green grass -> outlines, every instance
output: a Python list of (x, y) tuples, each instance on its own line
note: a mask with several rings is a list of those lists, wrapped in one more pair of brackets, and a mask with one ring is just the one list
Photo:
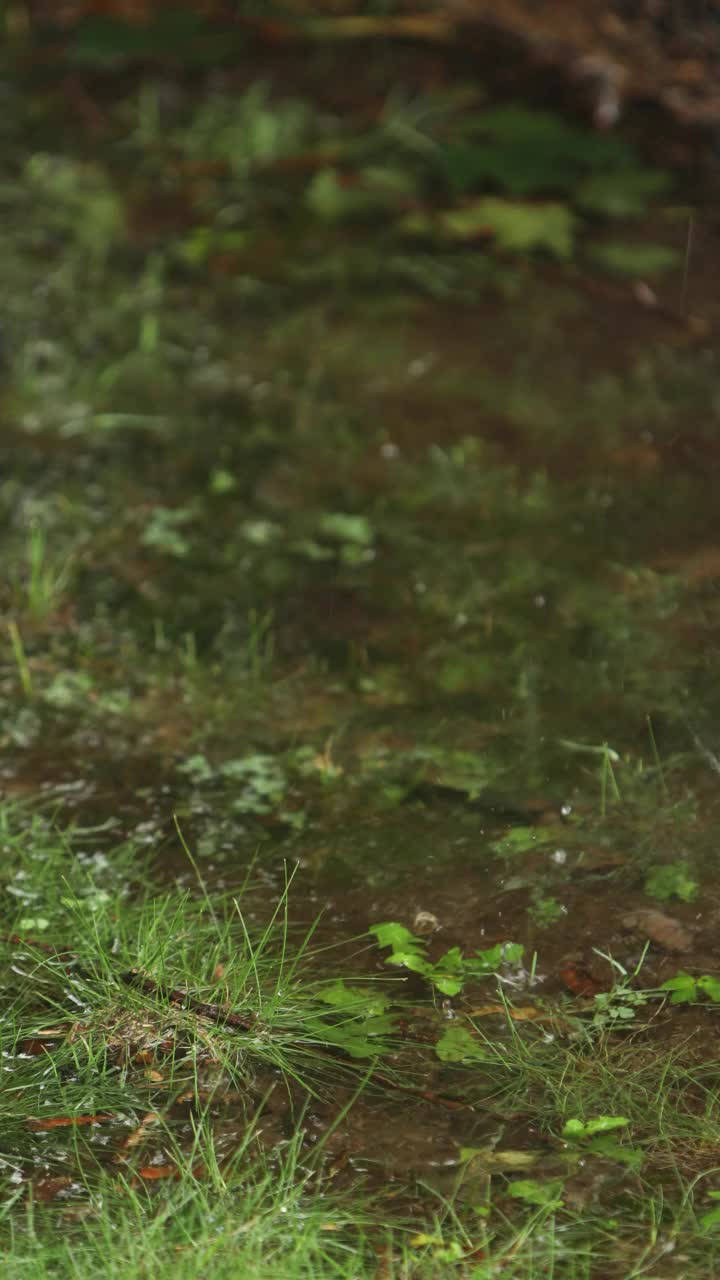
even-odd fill
[[(181, 1275), (263, 1274), (351, 1276), (367, 1225), (378, 1218), (324, 1189), (323, 1144), (363, 1086), (385, 1047), (377, 993), (371, 1005), (361, 984), (347, 989), (341, 1007), (324, 999), (329, 984), (314, 971), (301, 979), (311, 934), (293, 946), (289, 937), (286, 894), (266, 925), (250, 927), (242, 912), (246, 894), (209, 897), (201, 883), (194, 894), (145, 882), (137, 850), (130, 845), (89, 854), (83, 851), (103, 838), (96, 830), (58, 832), (47, 818), (4, 807), (0, 813), (4, 849), (5, 909), (2, 1049), (5, 1074), (2, 1108), (2, 1156), (6, 1177), (2, 1214), (5, 1274), (80, 1276), (94, 1273), (156, 1275), (171, 1267)], [(312, 1098), (326, 1097), (331, 1089), (338, 1095), (337, 1115), (319, 1144), (309, 1147), (302, 1118)], [(263, 1134), (273, 1123), (266, 1114), (271, 1094), (279, 1094), (282, 1114), (269, 1145)], [(188, 1008), (169, 989), (189, 993)]]
[[(301, 1141), (290, 1142), (271, 1159), (258, 1160), (249, 1141), (240, 1141), (231, 1160), (221, 1163), (206, 1124), (199, 1118), (191, 1151), (176, 1152), (176, 1175), (169, 1188), (135, 1179), (121, 1169), (100, 1178), (87, 1190), (80, 1210), (69, 1200), (64, 1207), (51, 1209), (28, 1202), (5, 1226), (5, 1274), (14, 1277), (34, 1275), (81, 1278), (100, 1273), (111, 1276), (223, 1276), (351, 1277), (369, 1252), (365, 1219), (369, 1225), (372, 1216), (338, 1203), (336, 1198), (313, 1188), (311, 1178), (299, 1160)], [(196, 1174), (201, 1161), (203, 1175)]]
[[(594, 1278), (663, 1275), (663, 1257), (683, 1258), (693, 1275), (711, 1277), (715, 1263), (713, 1193), (720, 1188), (720, 1087), (713, 1063), (704, 1061), (702, 1036), (711, 1012), (671, 1005), (632, 976), (619, 975), (614, 1000), (634, 1011), (629, 1030), (593, 1016), (593, 1001), (519, 996), (490, 1020), (472, 1014), (494, 980), (465, 993), (450, 1024), (428, 1003), (403, 1000), (401, 981), (333, 972), (332, 952), (313, 947), (312, 931), (293, 936), (290, 887), (266, 922), (256, 920), (253, 883), (222, 895), (197, 879), (193, 890), (158, 884), (132, 842), (115, 848), (103, 828), (60, 831), (47, 816), (8, 806), (0, 810), (4, 862), (3, 979), (0, 1244), (5, 1275), (81, 1278), (95, 1274), (308, 1277), (489, 1280), (493, 1276)], [(432, 1077), (433, 1040), (441, 1047), (453, 1027), (461, 1031), (456, 1063), (446, 1060), (441, 1079), (468, 1118), (454, 1136), (455, 1159), (440, 1182), (408, 1160), (406, 1175), (353, 1171), (353, 1143), (380, 1107), (423, 1108), (419, 1092)], [(392, 1017), (401, 1014), (417, 1034), (400, 1043)], [(521, 1014), (529, 997), (541, 1020)], [(482, 1116), (494, 1119), (490, 1140)]]

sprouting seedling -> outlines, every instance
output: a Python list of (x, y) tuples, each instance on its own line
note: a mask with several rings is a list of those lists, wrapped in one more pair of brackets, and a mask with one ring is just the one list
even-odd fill
[(613, 764), (620, 762), (620, 757), (605, 742), (602, 749), (600, 772), (601, 816), (605, 818), (607, 809), (607, 796), (609, 790), (615, 803), (622, 799), (615, 775)]
[(653, 758), (659, 776), (661, 789), (664, 797), (667, 801), (669, 792), (657, 745), (651, 717), (646, 716)]
[(559, 739), (559, 744), (568, 750), (579, 753), (586, 753), (600, 757), (600, 802), (601, 816), (605, 818), (607, 811), (608, 793), (617, 804), (621, 801), (621, 795), (615, 774), (615, 766), (621, 763), (621, 755), (605, 742), (600, 745), (584, 744), (565, 739)]
[(23, 692), (27, 698), (31, 698), (33, 694), (32, 678), (20, 631), (15, 621), (11, 620), (7, 625), (10, 642), (20, 682)]
[(48, 554), (47, 540), (45, 531), (40, 523), (34, 522), (30, 528), (27, 549), (27, 575), (25, 590), (27, 605), (32, 615), (37, 619), (43, 619), (56, 608), (59, 598), (67, 583), (70, 569), (70, 560), (55, 564)]
[(248, 617), (247, 661), (250, 673), (255, 680), (260, 680), (266, 670), (272, 662), (274, 655), (274, 636), (273, 627), (274, 617), (272, 609), (263, 613), (251, 608)]

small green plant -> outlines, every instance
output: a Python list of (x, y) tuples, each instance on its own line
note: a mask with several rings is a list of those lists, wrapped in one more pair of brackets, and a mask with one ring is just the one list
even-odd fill
[(560, 739), (560, 746), (572, 752), (600, 757), (599, 772), (600, 798), (600, 811), (603, 818), (607, 816), (608, 796), (615, 804), (620, 803), (622, 798), (615, 774), (615, 769), (622, 759), (619, 753), (605, 743), (597, 745), (579, 743), (568, 739)]
[(597, 993), (594, 998), (594, 1009), (592, 1023), (593, 1029), (605, 1031), (627, 1028), (633, 1026), (638, 1012), (646, 1008), (653, 999), (657, 999), (657, 992), (633, 988), (632, 984), (642, 968), (647, 950), (647, 943), (641, 957), (634, 970), (630, 972), (612, 956), (597, 951), (597, 954), (611, 965), (615, 978), (613, 986), (610, 991)]
[(26, 562), (25, 572), (19, 584), (23, 605), (36, 622), (41, 622), (57, 611), (69, 583), (72, 569), (72, 557), (68, 556), (61, 560), (49, 550), (46, 529), (36, 520), (30, 527), (27, 539)]
[(33, 685), (31, 672), (21, 634), (16, 622), (12, 620), (7, 623), (10, 643), (19, 681), (25, 698), (30, 699), (33, 695)]
[(92, 677), (84, 671), (60, 670), (54, 676), (43, 692), (43, 700), (49, 704), (61, 709), (87, 705), (88, 697), (93, 691), (94, 687)]
[(191, 550), (191, 543), (181, 530), (193, 520), (195, 513), (188, 507), (170, 508), (159, 506), (154, 508), (142, 532), (141, 544), (148, 549), (176, 558), (186, 558)]
[(714, 1003), (720, 1003), (720, 979), (707, 975), (695, 977), (683, 971), (679, 971), (676, 975), (663, 983), (660, 990), (670, 992), (671, 1004), (682, 1004), (699, 1002), (703, 997), (707, 997)]
[(558, 899), (551, 895), (545, 895), (540, 891), (534, 891), (531, 898), (528, 914), (535, 924), (542, 929), (557, 923), (566, 913), (566, 909)]
[(103, 168), (67, 157), (57, 153), (34, 152), (27, 161), (25, 178), (34, 195), (36, 207), (35, 213), (55, 234), (65, 238), (86, 262), (86, 266), (98, 272), (103, 268), (110, 250), (122, 237), (126, 224), (121, 200)]
[[(720, 1225), (720, 1204), (716, 1203), (715, 1207), (700, 1217), (700, 1226), (705, 1233), (713, 1230)], [(714, 1190), (708, 1192), (708, 1199), (715, 1202), (720, 1201), (720, 1191)]]
[(510, 858), (516, 855), (521, 855), (536, 849), (539, 844), (545, 843), (547, 836), (544, 829), (540, 830), (534, 827), (519, 826), (511, 828), (500, 840), (491, 842), (490, 847), (494, 852), (503, 857)]
[(277, 757), (262, 753), (256, 753), (226, 761), (216, 766), (211, 765), (204, 753), (197, 753), (179, 765), (179, 770), (197, 788), (213, 788), (229, 797), (231, 811), (236, 814), (257, 815), (271, 815), (297, 829), (304, 824), (304, 812), (299, 809), (293, 809), (289, 803), (290, 781), (285, 763)]
[(559, 1179), (543, 1181), (532, 1179), (520, 1179), (515, 1181), (510, 1185), (509, 1192), (513, 1198), (522, 1200), (531, 1205), (537, 1206), (549, 1212), (554, 1211), (562, 1207), (561, 1193), (563, 1189), (563, 1181)]
[(567, 1120), (562, 1129), (562, 1137), (583, 1156), (589, 1154), (613, 1160), (635, 1170), (639, 1170), (644, 1162), (641, 1150), (620, 1143), (613, 1135), (615, 1131), (626, 1128), (631, 1122), (624, 1116), (599, 1115), (585, 1121), (575, 1118)]
[(590, 1138), (627, 1126), (629, 1122), (628, 1118), (617, 1116), (596, 1116), (585, 1122), (574, 1118), (566, 1121), (562, 1130), (562, 1137), (574, 1141)]
[(177, 135), (176, 141), (188, 157), (205, 161), (212, 157), (227, 164), (237, 179), (245, 179), (253, 169), (269, 164), (302, 149), (307, 143), (313, 123), (313, 113), (306, 103), (296, 100), (275, 100), (267, 84), (256, 82), (240, 97), (226, 98), (215, 94), (197, 110), (189, 127), (185, 126)]
[(375, 936), (379, 947), (391, 947), (391, 954), (386, 960), (387, 964), (405, 968), (422, 976), (443, 995), (450, 996), (458, 994), (469, 979), (481, 979), (496, 975), (504, 967), (517, 969), (521, 963), (524, 951), (523, 945), (512, 943), (500, 943), (486, 950), (478, 950), (468, 957), (457, 947), (450, 948), (437, 962), (428, 961), (426, 953), (426, 940), (415, 935), (404, 926), (396, 922), (387, 922), (371, 926), (369, 932)]
[(675, 897), (684, 902), (690, 902), (696, 897), (699, 887), (698, 883), (690, 874), (688, 864), (685, 860), (679, 860), (669, 864), (652, 868), (645, 880), (644, 890), (648, 895), (663, 902)]
[(390, 1011), (392, 1002), (373, 985), (364, 989), (358, 986), (349, 986), (340, 978), (331, 983), (320, 987), (314, 993), (316, 998), (328, 1007), (328, 1012), (320, 1018), (308, 1021), (307, 1028), (321, 1040), (341, 1048), (353, 1058), (372, 1058), (382, 1052), (386, 1046), (387, 1037), (394, 1032), (396, 1019)]
[(597, 993), (594, 998), (594, 1012), (592, 1020), (593, 1027), (599, 1030), (617, 1030), (633, 1024), (638, 1012), (646, 1008), (651, 998), (647, 992), (633, 990), (628, 987), (617, 986), (607, 993)]
[(248, 615), (248, 633), (246, 645), (247, 662), (249, 673), (254, 681), (259, 682), (265, 677), (272, 666), (275, 651), (274, 614), (272, 610), (262, 612), (251, 608)]
[(320, 562), (339, 559), (342, 564), (352, 567), (364, 565), (374, 558), (374, 533), (366, 516), (335, 512), (320, 514), (315, 527), (314, 536), (301, 538), (292, 544), (292, 549), (308, 560)]

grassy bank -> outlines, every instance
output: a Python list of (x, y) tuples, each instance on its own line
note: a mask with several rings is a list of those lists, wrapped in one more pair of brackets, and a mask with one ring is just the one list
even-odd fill
[[(46, 817), (6, 806), (1, 815), (5, 863), (3, 1031), (3, 1268), (8, 1276), (134, 1275), (320, 1277), (561, 1277), (714, 1274), (715, 1197), (720, 1180), (712, 1155), (720, 1139), (717, 1072), (704, 1058), (703, 1041), (713, 1028), (707, 984), (687, 1007), (617, 967), (613, 988), (593, 997), (541, 997), (541, 964), (468, 982), (456, 998), (451, 1021), (438, 995), (451, 961), (440, 957), (423, 995), (406, 964), (419, 971), (419, 937), (389, 972), (364, 939), (364, 976), (352, 979), (308, 931), (294, 936), (291, 890), (268, 919), (258, 919), (251, 879), (234, 891), (210, 894), (200, 879), (192, 892), (154, 880), (137, 847), (110, 848), (103, 830), (60, 830)], [(393, 1168), (376, 1134), (410, 1111), (438, 1145), (435, 1167), (415, 1168), (411, 1144)]]

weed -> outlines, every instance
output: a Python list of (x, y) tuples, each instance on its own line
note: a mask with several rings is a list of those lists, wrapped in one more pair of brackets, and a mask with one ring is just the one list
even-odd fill
[(45, 529), (36, 521), (31, 527), (28, 535), (27, 574), (24, 586), (26, 605), (34, 621), (43, 621), (56, 611), (68, 585), (71, 572), (72, 561), (69, 556), (61, 563), (54, 563), (48, 552), (47, 535)]
[(249, 674), (256, 683), (266, 678), (269, 671), (272, 667), (275, 649), (275, 639), (273, 629), (273, 611), (269, 610), (263, 613), (251, 608), (248, 617), (248, 634), (246, 644), (246, 657)]
[(152, 550), (177, 558), (184, 558), (190, 553), (191, 543), (181, 530), (194, 520), (194, 512), (188, 508), (171, 509), (157, 506), (152, 512), (144, 528), (141, 539), (142, 545)]
[(705, 975), (698, 977), (692, 976), (680, 970), (675, 976), (667, 980), (662, 984), (661, 991), (671, 992), (670, 999), (673, 1004), (693, 1003), (700, 1000), (705, 996), (715, 1003), (720, 1002), (720, 980), (710, 975)]
[(556, 923), (566, 914), (567, 910), (559, 900), (552, 895), (543, 894), (542, 889), (533, 893), (528, 911), (529, 916), (538, 927), (546, 928)]
[(304, 816), (302, 809), (292, 807), (293, 797), (288, 768), (294, 761), (286, 762), (268, 754), (258, 753), (225, 761), (216, 767), (211, 766), (204, 754), (195, 754), (178, 767), (180, 772), (188, 778), (194, 786), (207, 794), (225, 795), (232, 813), (252, 815), (273, 815), (275, 819), (299, 830), (303, 826)]
[(369, 932), (376, 937), (378, 946), (391, 948), (391, 955), (386, 959), (387, 964), (405, 968), (420, 975), (445, 996), (456, 996), (470, 979), (480, 979), (496, 975), (501, 970), (517, 970), (521, 963), (524, 949), (520, 944), (500, 943), (486, 950), (477, 950), (470, 956), (463, 955), (459, 947), (453, 947), (433, 963), (426, 958), (426, 939), (415, 935), (403, 925), (393, 922), (371, 925)]
[(568, 740), (561, 740), (560, 745), (570, 751), (585, 754), (596, 755), (600, 757), (599, 771), (600, 813), (604, 819), (607, 814), (609, 795), (615, 805), (620, 803), (622, 798), (615, 774), (615, 767), (621, 763), (621, 755), (606, 743), (597, 746), (581, 744)]
[(24, 696), (29, 699), (33, 694), (33, 683), (30, 668), (20, 632), (16, 622), (12, 619), (8, 624), (8, 632), (14, 661), (20, 683)]
[(644, 887), (647, 894), (661, 901), (666, 901), (675, 897), (684, 902), (690, 902), (696, 897), (699, 887), (698, 882), (690, 876), (688, 863), (682, 859), (666, 865), (653, 867), (646, 878)]

